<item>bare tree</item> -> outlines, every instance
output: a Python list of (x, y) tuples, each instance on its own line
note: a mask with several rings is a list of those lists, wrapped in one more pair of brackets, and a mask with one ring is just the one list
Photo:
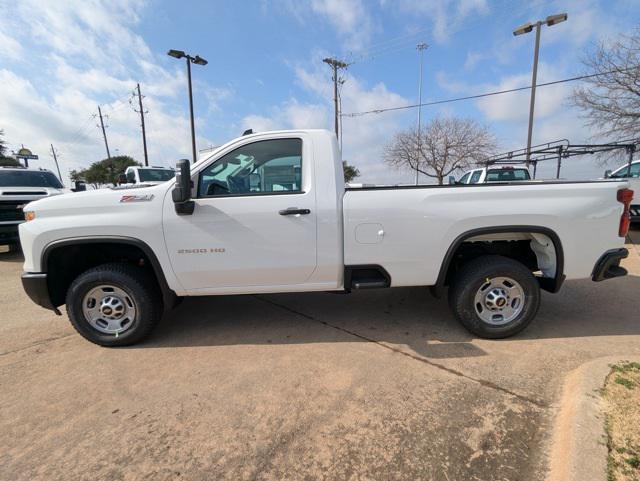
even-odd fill
[(393, 139), (385, 148), (384, 161), (398, 168), (419, 172), (429, 177), (437, 179), (439, 184), (443, 184), (444, 179), (457, 169), (464, 169), (485, 159), (496, 151), (496, 140), (494, 135), (484, 126), (472, 119), (467, 119), (452, 117), (440, 117), (432, 120), (422, 129), (419, 143), (417, 130), (402, 131), (396, 134)]
[(582, 61), (589, 73), (602, 74), (586, 80), (584, 85), (573, 90), (572, 103), (584, 111), (584, 115), (589, 125), (595, 128), (600, 136), (617, 139), (635, 138), (640, 136), (640, 27), (631, 35), (622, 35), (619, 40), (610, 45), (600, 44), (594, 52)]

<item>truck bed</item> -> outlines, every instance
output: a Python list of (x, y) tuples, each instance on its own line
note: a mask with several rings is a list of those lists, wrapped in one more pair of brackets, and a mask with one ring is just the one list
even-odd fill
[[(346, 189), (343, 201), (345, 250), (345, 265), (379, 265), (388, 273), (393, 286), (434, 285), (437, 281), (441, 265), (450, 247), (460, 237), (473, 233), (482, 234), (484, 230), (500, 230), (503, 234), (513, 227), (513, 240), (521, 236), (521, 231), (528, 226), (547, 231), (562, 239), (563, 273), (567, 279), (589, 277), (595, 264), (604, 251), (614, 246), (622, 246), (625, 241), (617, 236), (622, 206), (617, 200), (617, 191), (629, 185), (624, 181), (563, 181), (559, 180), (463, 185), (378, 186)], [(470, 241), (483, 240), (470, 236)]]

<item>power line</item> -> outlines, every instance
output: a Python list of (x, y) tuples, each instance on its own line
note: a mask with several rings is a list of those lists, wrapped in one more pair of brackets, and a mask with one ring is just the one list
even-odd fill
[[(522, 87), (490, 92), (468, 96), (422, 103), (387, 108), (377, 109), (367, 111), (339, 114), (344, 117), (357, 117), (372, 114), (377, 114), (392, 111), (396, 111), (417, 108), (423, 106), (429, 106), (487, 97), (532, 89), (531, 85)], [(543, 87), (558, 84), (586, 79), (609, 74), (621, 71), (619, 70), (610, 71), (573, 77), (544, 83), (537, 84), (537, 87)]]

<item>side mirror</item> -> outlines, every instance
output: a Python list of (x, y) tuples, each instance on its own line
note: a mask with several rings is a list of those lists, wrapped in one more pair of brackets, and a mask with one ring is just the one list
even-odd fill
[(177, 172), (175, 176), (175, 185), (172, 194), (172, 198), (175, 205), (175, 210), (178, 215), (189, 215), (193, 214), (195, 204), (191, 199), (191, 194), (192, 184), (190, 172), (190, 165), (189, 160), (183, 159), (178, 161), (176, 166)]
[(126, 184), (127, 182), (127, 178), (125, 174), (119, 174), (118, 177), (118, 184)]
[(604, 172), (604, 178), (608, 178), (610, 177), (612, 172), (611, 169), (609, 169)]
[(454, 176), (449, 176), (448, 179), (449, 184), (452, 185), (456, 184), (456, 180)]
[(76, 181), (75, 184), (74, 189), (71, 190), (74, 192), (79, 192), (86, 191), (86, 183), (82, 181)]

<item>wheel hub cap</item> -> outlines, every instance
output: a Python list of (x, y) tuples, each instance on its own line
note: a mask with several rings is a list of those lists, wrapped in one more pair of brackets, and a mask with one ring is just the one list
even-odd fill
[(516, 281), (508, 277), (496, 277), (494, 278), (487, 278), (484, 283), (480, 286), (475, 296), (474, 302), (476, 313), (483, 321), (496, 326), (507, 324), (517, 317), (522, 311), (524, 307), (525, 296), (522, 286)]
[(109, 285), (101, 285), (92, 289), (84, 296), (82, 306), (85, 319), (94, 329), (106, 334), (119, 334), (125, 331), (131, 327), (136, 316), (136, 306), (131, 296), (125, 291), (117, 286)]

